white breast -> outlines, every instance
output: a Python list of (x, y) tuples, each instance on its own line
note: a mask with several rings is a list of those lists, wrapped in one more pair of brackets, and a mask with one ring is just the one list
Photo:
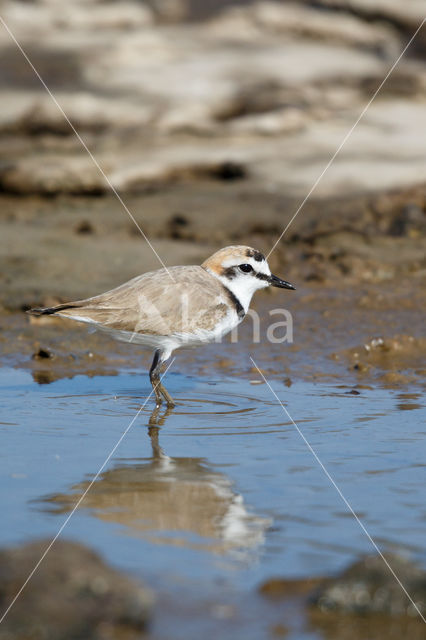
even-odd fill
[(112, 329), (96, 324), (96, 328), (107, 333), (116, 340), (148, 347), (152, 349), (161, 349), (166, 359), (175, 349), (186, 347), (194, 347), (213, 342), (218, 341), (242, 321), (234, 308), (230, 307), (227, 315), (218, 321), (215, 327), (211, 330), (199, 329), (191, 333), (173, 333), (168, 336), (163, 336), (134, 332)]
[(242, 318), (239, 318), (235, 309), (229, 306), (229, 312), (222, 318), (218, 321), (214, 328), (209, 330), (199, 329), (191, 333), (174, 333), (171, 337), (179, 342), (179, 346), (196, 346), (207, 343), (218, 341), (242, 321)]

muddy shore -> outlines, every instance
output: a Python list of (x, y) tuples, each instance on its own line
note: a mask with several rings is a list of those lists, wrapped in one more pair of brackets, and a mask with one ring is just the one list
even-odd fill
[[(82, 298), (111, 288), (138, 274), (162, 265), (141, 235), (138, 224), (166, 265), (199, 263), (219, 247), (237, 243), (251, 244), (268, 254), (400, 51), (420, 14), (414, 2), (409, 16), (402, 16), (396, 3), (379, 4), (374, 18), (358, 3), (321, 2), (316, 4), (259, 2), (204, 11), (205, 20), (197, 3), (127, 3), (102, 11), (96, 0), (59, 15), (54, 1), (34, 2), (21, 12), (19, 2), (2, 1), (4, 18), (62, 107), (55, 105), (4, 28), (0, 34), (1, 66), (0, 175), (0, 294), (3, 362), (32, 368), (41, 381), (82, 371), (99, 373), (147, 364), (145, 355), (78, 328), (46, 321), (38, 325), (21, 313), (31, 306)], [(254, 303), (266, 320), (270, 309), (282, 305), (293, 314), (294, 342), (274, 353), (262, 343), (254, 348), (268, 371), (284, 378), (342, 376), (349, 385), (380, 380), (386, 384), (421, 382), (425, 349), (422, 327), (426, 266), (424, 250), (426, 157), (422, 137), (426, 99), (426, 82), (421, 31), (346, 144), (269, 257), (272, 269), (298, 286), (294, 295), (259, 295)], [(236, 374), (249, 371), (245, 357), (250, 331), (242, 328), (241, 343), (203, 356), (193, 352), (179, 356), (189, 371), (221, 366)], [(107, 176), (108, 183), (81, 144), (86, 144)], [(61, 109), (82, 137), (79, 141)], [(111, 187), (117, 189), (123, 204), (112, 194)]]
[[(424, 375), (425, 342), (423, 328), (425, 288), (423, 213), (419, 205), (423, 197), (422, 190), (361, 196), (350, 203), (313, 201), (302, 211), (270, 257), (272, 269), (296, 285), (297, 292), (266, 292), (255, 297), (253, 308), (261, 315), (261, 342), (252, 346), (252, 324), (250, 318), (241, 326), (239, 343), (179, 353), (178, 366), (192, 372), (222, 369), (234, 375), (251, 375), (247, 351), (252, 351), (268, 372), (284, 379), (340, 377), (348, 384), (368, 384), (376, 380), (386, 384), (421, 383)], [(143, 350), (111, 342), (106, 336), (88, 333), (85, 327), (54, 319), (30, 319), (23, 311), (34, 305), (46, 305), (89, 296), (108, 289), (144, 271), (158, 268), (157, 258), (114, 198), (19, 198), (2, 196), (2, 286), (1, 290), (2, 362), (31, 368), (39, 381), (83, 373), (110, 373), (121, 368), (145, 368), (150, 357)], [(198, 264), (218, 247), (231, 243), (246, 243), (267, 252), (278, 237), (279, 225), (289, 219), (294, 203), (282, 202), (280, 197), (262, 194), (241, 184), (201, 183), (166, 187), (158, 192), (126, 200), (131, 210), (141, 212), (136, 219), (167, 264)], [(265, 337), (274, 308), (286, 308), (292, 315), (293, 342), (280, 344), (272, 350)], [(379, 199), (386, 200), (386, 211), (374, 212)], [(350, 210), (348, 215), (342, 216), (339, 204)], [(415, 209), (416, 215), (409, 219), (407, 212)]]

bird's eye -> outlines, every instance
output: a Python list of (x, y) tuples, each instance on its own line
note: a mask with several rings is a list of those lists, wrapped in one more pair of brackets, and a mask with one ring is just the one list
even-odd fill
[(240, 266), (239, 264), (239, 268), (242, 272), (246, 273), (250, 273), (249, 272), (253, 271), (253, 267), (249, 264), (241, 264)]

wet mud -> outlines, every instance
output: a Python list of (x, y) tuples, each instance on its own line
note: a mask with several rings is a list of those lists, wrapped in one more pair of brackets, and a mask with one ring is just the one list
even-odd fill
[[(290, 379), (341, 376), (349, 384), (379, 381), (385, 384), (421, 383), (424, 373), (423, 311), (425, 304), (423, 210), (413, 203), (417, 196), (407, 193), (405, 197), (419, 213), (406, 221), (402, 204), (403, 194), (388, 194), (384, 212), (363, 214), (360, 201), (353, 205), (353, 216), (342, 215), (336, 203), (311, 203), (306, 211), (302, 211), (270, 257), (272, 270), (296, 285), (297, 292), (268, 292), (255, 295), (252, 307), (259, 313), (261, 326), (258, 344), (253, 344), (253, 320), (248, 317), (239, 330), (239, 344), (227, 344), (219, 351), (211, 349), (178, 353), (178, 362), (190, 371), (206, 371), (217, 368), (244, 375), (250, 373), (245, 353), (252, 348), (267, 371)], [(87, 297), (113, 287), (138, 274), (161, 266), (128, 216), (112, 198), (59, 200), (12, 199), (3, 197), (1, 228), (4, 241), (0, 255), (3, 276), (1, 289), (2, 361), (30, 368), (41, 382), (79, 373), (108, 374), (122, 367), (147, 367), (149, 358), (139, 347), (123, 345), (64, 320), (28, 317), (24, 312), (27, 308)], [(279, 222), (288, 219), (278, 212), (279, 198), (254, 196), (235, 185), (210, 187), (205, 184), (177, 188), (142, 197), (128, 204), (144, 213), (138, 217), (166, 264), (199, 264), (219, 246), (237, 242), (248, 243), (266, 252), (278, 237)], [(271, 347), (267, 338), (268, 327), (274, 322), (273, 309), (286, 308), (292, 315), (292, 333), (277, 329), (276, 337), (288, 339)], [(261, 208), (262, 223), (255, 221)], [(272, 231), (267, 218), (275, 220)]]

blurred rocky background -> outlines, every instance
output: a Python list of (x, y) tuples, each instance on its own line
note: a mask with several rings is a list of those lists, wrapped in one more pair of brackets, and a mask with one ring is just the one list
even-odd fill
[[(61, 194), (107, 194), (111, 190), (65, 119), (62, 109), (83, 138), (114, 186), (123, 193), (138, 193), (182, 182), (191, 183), (208, 179), (245, 181), (262, 192), (297, 198), (304, 197), (419, 24), (425, 10), (423, 1), (408, 0), (403, 9), (398, 1), (352, 1), (219, 3), (183, 0), (83, 0), (70, 3), (59, 0), (5, 0), (0, 3), (4, 24), (0, 32), (2, 165), (0, 183), (3, 193), (52, 195)], [(421, 32), (380, 93), (337, 160), (315, 191), (316, 198), (346, 197), (365, 192), (406, 188), (423, 182), (426, 167), (424, 146), (426, 73), (424, 62), (426, 35)], [(13, 40), (12, 33), (60, 105), (56, 105)], [(279, 222), (286, 222), (286, 211), (282, 211)]]

